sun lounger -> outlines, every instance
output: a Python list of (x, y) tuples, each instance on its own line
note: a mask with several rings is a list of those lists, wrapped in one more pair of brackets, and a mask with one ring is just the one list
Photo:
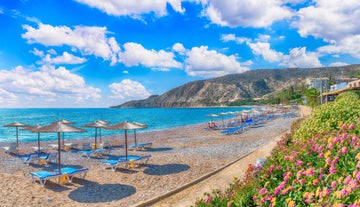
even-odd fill
[(58, 159), (58, 153), (48, 153), (50, 154), (40, 155), (40, 161), (42, 158), (47, 166), (50, 163), (56, 163)]
[(121, 159), (117, 160), (103, 160), (101, 161), (102, 167), (105, 170), (107, 170), (109, 167), (111, 171), (115, 171), (117, 167), (118, 167), (122, 166), (120, 167), (127, 168), (128, 166), (129, 160)]
[(91, 150), (92, 148), (90, 143), (82, 143), (82, 150)]
[(130, 150), (141, 150), (151, 148), (152, 144), (152, 142), (140, 142), (140, 143), (129, 145), (128, 148)]
[(3, 147), (3, 148), (5, 151), (5, 153), (12, 154), (16, 154), (18, 153), (18, 149), (16, 145), (16, 143), (10, 143), (10, 145), (6, 147)]
[(35, 163), (39, 163), (40, 157), (39, 158), (38, 154), (28, 154), (30, 155), (21, 158), (24, 162), (26, 164)]
[(64, 167), (66, 168), (61, 168), (61, 172), (62, 174), (66, 174), (68, 176), (69, 180), (69, 182), (72, 182), (73, 178), (75, 175), (79, 175), (80, 177), (80, 178), (84, 179), (85, 178), (87, 173), (89, 170), (89, 168), (85, 168), (77, 169), (78, 168)]
[(92, 155), (93, 156), (101, 157), (104, 152), (105, 152), (104, 149), (100, 148), (99, 148), (95, 150), (82, 150), (78, 152), (83, 156), (85, 156), (89, 159)]
[(32, 177), (32, 181), (35, 182), (37, 180), (39, 180), (40, 186), (43, 187), (45, 186), (47, 180), (54, 178), (58, 178), (58, 184), (60, 181), (61, 176), (63, 175), (58, 173), (45, 171), (41, 171), (39, 172), (30, 172), (30, 174)]

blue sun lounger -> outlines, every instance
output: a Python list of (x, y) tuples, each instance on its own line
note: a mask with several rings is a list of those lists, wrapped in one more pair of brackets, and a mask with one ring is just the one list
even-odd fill
[(43, 187), (45, 186), (47, 180), (54, 178), (58, 178), (58, 184), (60, 181), (60, 177), (61, 179), (62, 174), (54, 172), (45, 171), (41, 171), (39, 172), (30, 172), (30, 174), (32, 177), (32, 181), (35, 182), (37, 180), (39, 180), (40, 186)]
[(61, 168), (61, 172), (62, 174), (66, 174), (68, 176), (69, 180), (69, 182), (72, 182), (74, 176), (78, 174), (80, 175), (80, 178), (84, 179), (86, 175), (89, 170), (89, 168), (85, 168), (77, 169), (78, 168), (64, 167), (66, 168)]
[(101, 161), (102, 167), (105, 170), (107, 170), (109, 167), (111, 171), (116, 171), (116, 168), (122, 166), (120, 167), (127, 168), (129, 161), (130, 160), (121, 159), (117, 159), (119, 160), (103, 160)]
[(89, 159), (92, 156), (97, 156), (101, 157), (104, 152), (104, 149), (100, 148), (99, 148), (95, 150), (82, 150), (78, 152), (83, 156), (85, 156)]
[(129, 145), (128, 148), (130, 150), (141, 150), (151, 148), (152, 144), (152, 142), (138, 142), (140, 143)]

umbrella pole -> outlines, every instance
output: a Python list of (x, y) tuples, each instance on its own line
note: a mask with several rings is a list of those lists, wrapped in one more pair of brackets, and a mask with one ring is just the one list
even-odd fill
[[(62, 146), (64, 146), (64, 132), (62, 132)], [(60, 145), (59, 144), (59, 146), (60, 146)]]
[(126, 162), (128, 159), (128, 152), (127, 139), (127, 131), (125, 128), (125, 143), (126, 157)]
[(97, 128), (95, 128), (95, 141), (94, 148), (97, 149), (96, 145), (97, 143)]
[(40, 152), (40, 132), (38, 132), (38, 155)]
[(134, 129), (134, 133), (135, 143), (136, 148), (137, 146), (136, 133), (136, 129)]
[(58, 132), (58, 170), (61, 175), (61, 165), (60, 167), (61, 160), (61, 156), (60, 152), (61, 154), (60, 139), (61, 139), (60, 132)]
[(100, 143), (102, 143), (101, 132), (101, 128), (99, 128), (99, 133), (100, 139)]
[(16, 127), (16, 143), (17, 149), (19, 147), (18, 144), (18, 127)]

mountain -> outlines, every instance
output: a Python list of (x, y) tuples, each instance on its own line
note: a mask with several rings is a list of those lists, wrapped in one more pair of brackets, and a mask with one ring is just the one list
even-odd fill
[(263, 98), (275, 92), (280, 91), (285, 88), (305, 83), (306, 78), (334, 77), (345, 76), (349, 76), (354, 77), (356, 73), (360, 72), (360, 64), (358, 65), (352, 65), (337, 67), (308, 68), (304, 69), (298, 68), (274, 69), (264, 69), (250, 70), (240, 74), (232, 74), (215, 78), (190, 82), (179, 87), (173, 89), (161, 95), (153, 95), (146, 99), (130, 101), (117, 106), (113, 106), (110, 108), (161, 108), (186, 107), (223, 106), (232, 101), (253, 98)]

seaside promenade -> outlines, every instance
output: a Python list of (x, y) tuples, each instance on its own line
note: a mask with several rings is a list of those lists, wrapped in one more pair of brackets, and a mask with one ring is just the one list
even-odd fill
[[(193, 186), (199, 194), (193, 196), (200, 196), (205, 192), (211, 192), (211, 188), (220, 188), (215, 183), (223, 183), (228, 186), (230, 176), (236, 175), (240, 178), (247, 163), (241, 160), (252, 157), (247, 161), (251, 163), (259, 157), (263, 157), (267, 152), (261, 149), (270, 150), (271, 147), (259, 148), (275, 142), (282, 133), (286, 132), (298, 117), (285, 118), (281, 116), (268, 122), (264, 126), (250, 129), (240, 134), (232, 135), (222, 135), (219, 130), (204, 130), (205, 124), (182, 127), (161, 131), (148, 132), (137, 135), (139, 140), (153, 143), (152, 148), (147, 150), (130, 152), (135, 155), (146, 155), (151, 154), (151, 158), (147, 164), (138, 168), (130, 169), (119, 169), (114, 172), (102, 170), (101, 161), (110, 157), (95, 158), (87, 158), (71, 152), (64, 152), (62, 158), (63, 166), (86, 167), (90, 169), (85, 179), (74, 179), (74, 182), (63, 185), (50, 182), (43, 188), (37, 183), (32, 182), (29, 172), (55, 168), (55, 166), (46, 167), (35, 164), (25, 165), (14, 161), (14, 158), (1, 152), (1, 168), (0, 179), (7, 182), (1, 182), (0, 187), (2, 191), (0, 201), (3, 206), (128, 206), (141, 206), (148, 201), (171, 192), (200, 178), (221, 168), (229, 163), (234, 163), (218, 173), (212, 180), (204, 180), (204, 188)], [(184, 191), (185, 195), (169, 195), (167, 199), (149, 204), (155, 206), (185, 206), (192, 205), (195, 199), (187, 196), (188, 192)], [(123, 136), (121, 135), (106, 138), (114, 148), (109, 156), (124, 155)], [(33, 144), (29, 143), (22, 147), (30, 149)], [(260, 154), (248, 154), (255, 151)], [(47, 146), (50, 142), (41, 144)], [(227, 176), (223, 175), (228, 172)]]

